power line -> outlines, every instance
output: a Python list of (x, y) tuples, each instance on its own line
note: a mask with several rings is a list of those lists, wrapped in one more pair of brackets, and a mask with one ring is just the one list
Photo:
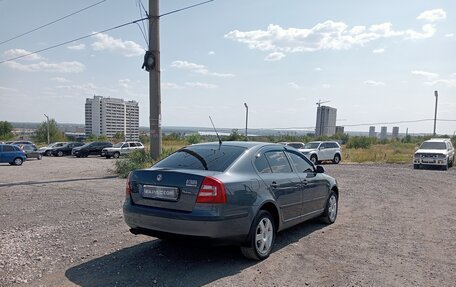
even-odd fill
[[(193, 5), (189, 6), (162, 14), (157, 17), (153, 19), (149, 15), (146, 17), (129, 22), (110, 28), (84, 36), (57, 44), (38, 50), (22, 55), (7, 59), (0, 62), (0, 64), (13, 61), (22, 58), (35, 54), (36, 54), (65, 45), (87, 38), (91, 37), (95, 35), (111, 31), (112, 30), (118, 29), (128, 25), (135, 24), (142, 21), (149, 20), (155, 21), (159, 18), (182, 11), (215, 1), (216, 0), (211, 0), (203, 2)], [(107, 0), (102, 0), (105, 1)]]
[(108, 0), (103, 0), (96, 3), (81, 9), (77, 11), (62, 17), (58, 19), (38, 27), (18, 35), (4, 41), (0, 42), (0, 45), (4, 44), (13, 40), (29, 34), (36, 31), (48, 26), (65, 19), (79, 13), (98, 5), (102, 3), (107, 1)]

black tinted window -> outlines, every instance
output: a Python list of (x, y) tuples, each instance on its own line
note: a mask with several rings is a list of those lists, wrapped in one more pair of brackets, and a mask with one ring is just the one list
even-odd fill
[(313, 166), (307, 161), (302, 157), (294, 153), (289, 152), (287, 153), (291, 159), (293, 165), (296, 172), (301, 173), (305, 172), (309, 172), (313, 171)]
[(255, 166), (257, 170), (261, 173), (272, 173), (271, 167), (270, 166), (264, 154), (260, 154), (255, 160)]
[(303, 148), (305, 146), (301, 143), (288, 143), (287, 145), (297, 149)]
[(15, 151), (15, 147), (6, 145), (4, 147), (3, 145), (3, 150), (4, 152), (8, 152)]
[(269, 152), (266, 152), (265, 155), (271, 167), (273, 173), (288, 173), (292, 172), (291, 166), (290, 165), (283, 151), (273, 151)]
[(216, 171), (225, 171), (246, 149), (241, 147), (227, 146), (215, 146), (210, 145), (206, 146), (190, 146), (182, 149), (176, 152), (154, 165), (154, 167), (184, 169), (192, 169)]

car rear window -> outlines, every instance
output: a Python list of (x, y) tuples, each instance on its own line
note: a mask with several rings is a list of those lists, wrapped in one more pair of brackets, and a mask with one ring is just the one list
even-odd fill
[(191, 169), (202, 170), (219, 171), (221, 172), (226, 170), (246, 149), (246, 148), (234, 146), (224, 146), (222, 143), (222, 146), (214, 145), (190, 146), (177, 151), (153, 166), (153, 167), (177, 169)]

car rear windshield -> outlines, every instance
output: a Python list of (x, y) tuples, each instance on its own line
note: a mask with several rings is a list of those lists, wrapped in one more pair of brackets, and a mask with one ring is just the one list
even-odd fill
[(425, 142), (421, 145), (420, 149), (431, 149), (440, 150), (447, 149), (446, 144), (443, 142)]
[(176, 169), (186, 169), (207, 170), (224, 172), (246, 149), (246, 148), (234, 146), (224, 146), (222, 143), (222, 146), (214, 145), (191, 146), (181, 149), (154, 165), (154, 167)]

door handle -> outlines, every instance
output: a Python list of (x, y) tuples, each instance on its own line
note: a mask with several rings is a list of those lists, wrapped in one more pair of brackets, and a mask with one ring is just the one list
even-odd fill
[(278, 185), (274, 180), (271, 184), (271, 186), (274, 190), (275, 189), (279, 186)]

